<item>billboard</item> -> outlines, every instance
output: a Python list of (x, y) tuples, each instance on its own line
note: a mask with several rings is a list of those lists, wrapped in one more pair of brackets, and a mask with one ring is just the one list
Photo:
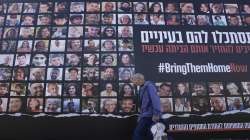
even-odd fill
[[(206, 120), (214, 120), (210, 123), (223, 123), (222, 128), (226, 127), (222, 119), (211, 119), (215, 115), (222, 116), (233, 113), (247, 114), (250, 106), (250, 74), (248, 68), (250, 64), (250, 34), (249, 30), (250, 20), (250, 3), (246, 1), (171, 1), (132, 1), (128, 2), (118, 1), (82, 1), (76, 0), (68, 1), (58, 0), (52, 1), (6, 0), (0, 3), (0, 112), (8, 114), (19, 113), (35, 115), (41, 113), (56, 115), (71, 113), (84, 114), (98, 114), (131, 115), (138, 113), (137, 88), (128, 80), (136, 71), (145, 74), (146, 78), (155, 82), (161, 99), (161, 109), (166, 119), (170, 116), (179, 123), (170, 125), (173, 130), (186, 128), (185, 124), (180, 127), (186, 121), (178, 121), (183, 114), (193, 114), (202, 117), (206, 116)], [(241, 123), (238, 128), (248, 128), (248, 120), (243, 119), (242, 122), (224, 122), (236, 124)], [(193, 123), (197, 127), (208, 128), (208, 124), (196, 125), (195, 119)]]

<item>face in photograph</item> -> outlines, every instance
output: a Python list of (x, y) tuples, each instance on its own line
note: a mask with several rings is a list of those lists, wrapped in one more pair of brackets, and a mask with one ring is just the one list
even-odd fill
[(60, 112), (61, 108), (61, 99), (50, 98), (46, 99), (45, 113), (46, 112)]
[(21, 111), (23, 102), (22, 102), (21, 98), (11, 98), (9, 102), (9, 112), (20, 112)]
[(117, 100), (115, 99), (106, 99), (102, 101), (103, 105), (102, 103), (103, 111), (105, 113), (114, 113), (115, 112), (117, 107), (116, 108), (117, 104)]
[(44, 87), (42, 83), (31, 83), (29, 87), (30, 95), (31, 96), (42, 96), (44, 91)]
[(37, 54), (33, 56), (32, 64), (35, 66), (46, 66), (46, 59), (47, 59), (45, 55), (43, 54)]
[(133, 110), (135, 105), (133, 99), (125, 98), (127, 99), (123, 99), (121, 102), (121, 104), (122, 112), (126, 113), (130, 113), (134, 111), (135, 110)]

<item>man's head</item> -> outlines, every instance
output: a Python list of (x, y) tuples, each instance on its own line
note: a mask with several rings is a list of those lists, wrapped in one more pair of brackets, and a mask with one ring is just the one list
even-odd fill
[(121, 104), (123, 112), (124, 112), (128, 113), (132, 111), (134, 106), (134, 103), (132, 99), (123, 99), (122, 102), (122, 104)]
[(131, 78), (131, 80), (133, 83), (134, 84), (137, 86), (140, 86), (144, 84), (145, 80), (144, 75), (140, 73), (138, 73), (134, 74)]

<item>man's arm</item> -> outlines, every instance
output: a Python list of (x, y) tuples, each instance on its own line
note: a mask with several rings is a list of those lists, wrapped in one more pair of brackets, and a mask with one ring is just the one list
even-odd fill
[(157, 91), (155, 87), (153, 85), (149, 85), (148, 90), (148, 92), (150, 97), (149, 97), (151, 100), (153, 108), (153, 121), (157, 122), (160, 118), (161, 113), (160, 106), (160, 99), (158, 95), (157, 96)]

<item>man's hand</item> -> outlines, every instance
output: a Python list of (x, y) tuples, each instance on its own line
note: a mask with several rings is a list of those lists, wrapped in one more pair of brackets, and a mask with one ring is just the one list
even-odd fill
[(160, 116), (158, 115), (153, 115), (152, 120), (154, 122), (159, 122), (160, 118)]

